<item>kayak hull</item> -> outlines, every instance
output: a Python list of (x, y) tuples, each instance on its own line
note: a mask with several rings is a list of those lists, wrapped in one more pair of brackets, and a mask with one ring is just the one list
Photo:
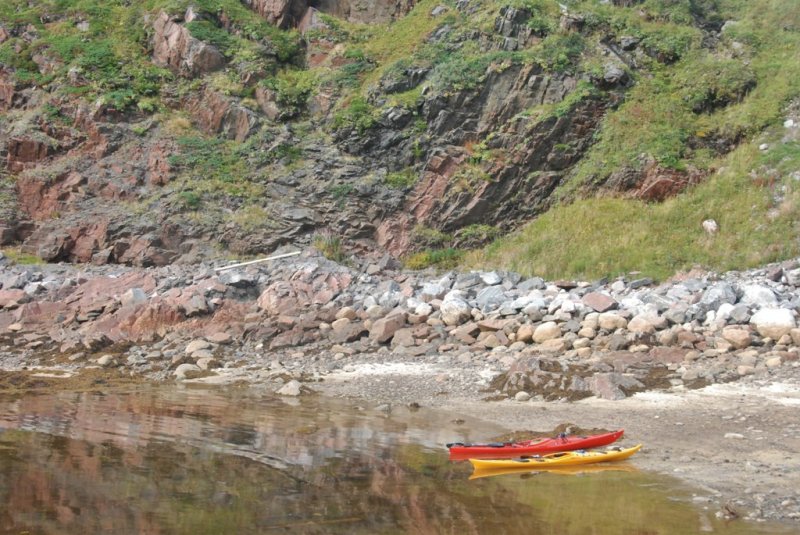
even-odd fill
[(546, 470), (558, 467), (575, 466), (589, 464), (624, 460), (630, 457), (642, 448), (641, 444), (628, 448), (617, 448), (606, 451), (572, 451), (556, 453), (528, 459), (497, 459), (493, 460), (477, 459), (469, 459), (475, 470), (485, 471), (490, 470), (524, 469), (535, 470)]
[(528, 455), (542, 455), (559, 452), (595, 448), (608, 445), (621, 438), (624, 433), (623, 429), (612, 432), (584, 437), (578, 436), (557, 437), (531, 441), (493, 445), (467, 445), (455, 444), (450, 447), (450, 459), (455, 460), (477, 458), (490, 458), (497, 459), (518, 457)]

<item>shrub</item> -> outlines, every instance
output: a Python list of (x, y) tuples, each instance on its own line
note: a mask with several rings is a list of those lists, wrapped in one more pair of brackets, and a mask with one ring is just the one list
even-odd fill
[(428, 250), (412, 254), (404, 260), (404, 264), (407, 269), (416, 270), (422, 269), (433, 266), (442, 269), (450, 269), (456, 267), (464, 255), (463, 251), (451, 248), (439, 249)]
[(368, 103), (365, 98), (358, 96), (351, 100), (348, 106), (340, 110), (334, 115), (332, 123), (334, 130), (342, 130), (346, 129), (355, 130), (361, 135), (374, 125), (376, 121), (376, 109)]
[(312, 240), (312, 245), (324, 255), (328, 259), (336, 262), (341, 263), (345, 260), (346, 256), (341, 238), (337, 235), (330, 231), (325, 231), (315, 234)]

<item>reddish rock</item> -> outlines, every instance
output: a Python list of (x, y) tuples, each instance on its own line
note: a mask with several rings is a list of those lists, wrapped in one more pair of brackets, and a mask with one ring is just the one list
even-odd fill
[(147, 164), (145, 178), (147, 184), (153, 186), (162, 186), (167, 184), (170, 180), (172, 176), (172, 167), (169, 162), (169, 156), (175, 152), (175, 148), (169, 145), (157, 144), (151, 147), (147, 156)]
[(163, 11), (156, 19), (153, 25), (155, 32), (153, 40), (153, 62), (166, 67), (183, 76), (192, 77), (215, 71), (225, 66), (225, 58), (216, 47), (192, 37), (189, 31)]
[(615, 300), (606, 294), (596, 292), (592, 292), (585, 295), (582, 299), (582, 303), (596, 311), (602, 313), (617, 308), (618, 304)]
[(503, 319), (485, 319), (478, 322), (478, 327), (482, 330), (497, 331), (501, 331), (513, 320)]
[(5, 77), (7, 76), (4, 71), (0, 70), (0, 111), (7, 111), (13, 107), (15, 92), (15, 84)]
[(263, 113), (271, 120), (277, 120), (281, 114), (281, 110), (277, 103), (277, 93), (273, 90), (259, 86), (256, 89), (255, 94), (256, 100)]
[(395, 332), (404, 326), (406, 322), (406, 313), (402, 312), (392, 312), (387, 317), (376, 320), (370, 329), (370, 338), (379, 343), (383, 343), (388, 341), (394, 336)]
[(185, 107), (199, 127), (208, 134), (219, 134), (223, 137), (240, 141), (244, 141), (259, 124), (255, 114), (227, 97), (214, 91), (206, 90), (200, 93), (191, 95), (185, 102)]
[(10, 139), (7, 145), (7, 166), (10, 171), (15, 172), (19, 172), (26, 168), (33, 166), (38, 162), (45, 159), (51, 153), (51, 149), (49, 145), (42, 141), (23, 137)]
[(404, 208), (383, 221), (376, 231), (376, 241), (390, 253), (399, 256), (410, 248), (412, 239), (412, 231), (415, 225), (421, 222), (429, 220), (436, 211), (441, 209), (440, 201), (452, 184), (452, 179), (466, 158), (468, 154), (456, 150), (451, 153), (436, 154), (429, 159), (423, 177), (414, 188), (412, 192), (407, 198)]
[(30, 297), (22, 290), (0, 290), (0, 308), (15, 308), (20, 305), (30, 301)]
[(275, 316), (283, 314), (288, 315), (298, 315), (298, 311), (302, 308), (313, 305), (323, 305), (329, 303), (344, 289), (350, 285), (352, 278), (348, 272), (332, 273), (315, 273), (316, 268), (312, 266), (295, 272), (287, 281), (277, 281), (266, 288), (262, 293), (257, 302), (260, 309), (265, 311), (268, 315)]
[(71, 204), (73, 200), (82, 197), (81, 190), (86, 182), (83, 176), (76, 172), (70, 172), (57, 176), (53, 181), (46, 181), (36, 177), (25, 174), (18, 177), (17, 182), (20, 207), (31, 218), (37, 221), (48, 220)]
[(291, 27), (295, 27), (299, 22), (308, 8), (308, 3), (304, 0), (243, 0), (241, 2), (266, 19), (271, 23), (285, 29)]

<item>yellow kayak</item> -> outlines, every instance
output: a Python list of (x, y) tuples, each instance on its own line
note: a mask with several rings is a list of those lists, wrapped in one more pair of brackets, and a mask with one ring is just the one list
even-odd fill
[(615, 448), (603, 451), (574, 451), (555, 453), (542, 456), (523, 459), (507, 460), (493, 460), (469, 459), (475, 470), (492, 470), (514, 468), (524, 468), (534, 470), (549, 469), (555, 467), (572, 466), (622, 460), (630, 457), (642, 448), (641, 444), (628, 448)]
[(510, 468), (475, 469), (469, 477), (469, 480), (507, 475), (527, 475), (544, 473), (548, 473), (562, 475), (573, 475), (577, 476), (611, 471), (633, 473), (638, 472), (638, 469), (633, 465), (623, 462), (618, 463), (581, 465), (556, 467), (544, 469), (542, 468), (536, 469), (525, 466), (517, 466)]

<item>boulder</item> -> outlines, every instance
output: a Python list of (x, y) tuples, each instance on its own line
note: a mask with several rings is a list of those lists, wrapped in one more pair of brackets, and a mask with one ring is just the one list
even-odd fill
[(585, 295), (582, 299), (583, 304), (597, 312), (605, 312), (617, 308), (618, 302), (608, 295), (597, 292), (592, 292)]
[(383, 343), (388, 341), (394, 336), (395, 332), (401, 328), (406, 324), (407, 314), (401, 311), (395, 311), (384, 318), (379, 319), (375, 321), (370, 329), (370, 339), (379, 343)]
[(773, 290), (768, 287), (757, 284), (749, 284), (741, 287), (742, 292), (742, 296), (740, 300), (740, 304), (749, 305), (758, 308), (770, 307), (778, 305), (778, 300)]
[(791, 332), (797, 325), (792, 311), (788, 309), (777, 308), (775, 309), (762, 309), (755, 313), (750, 319), (750, 323), (754, 325), (759, 334), (764, 337), (768, 337), (776, 341), (780, 339), (783, 335)]
[(646, 317), (642, 315), (638, 315), (633, 317), (627, 325), (627, 329), (633, 333), (650, 334), (655, 332), (655, 328), (650, 320)]
[(536, 328), (532, 335), (533, 342), (540, 344), (552, 339), (559, 338), (561, 335), (561, 329), (557, 323), (552, 321), (550, 322), (546, 322), (536, 327)]
[(446, 296), (440, 307), (441, 318), (444, 323), (451, 326), (460, 324), (467, 320), (471, 317), (471, 308), (469, 304), (461, 298), (453, 295), (451, 293)]
[(722, 338), (731, 344), (736, 349), (743, 349), (750, 346), (752, 339), (750, 331), (743, 328), (731, 326), (732, 327), (725, 327), (722, 331)]
[(599, 314), (598, 319), (598, 324), (600, 328), (611, 331), (622, 328), (626, 328), (628, 323), (626, 319), (620, 315), (609, 312)]

